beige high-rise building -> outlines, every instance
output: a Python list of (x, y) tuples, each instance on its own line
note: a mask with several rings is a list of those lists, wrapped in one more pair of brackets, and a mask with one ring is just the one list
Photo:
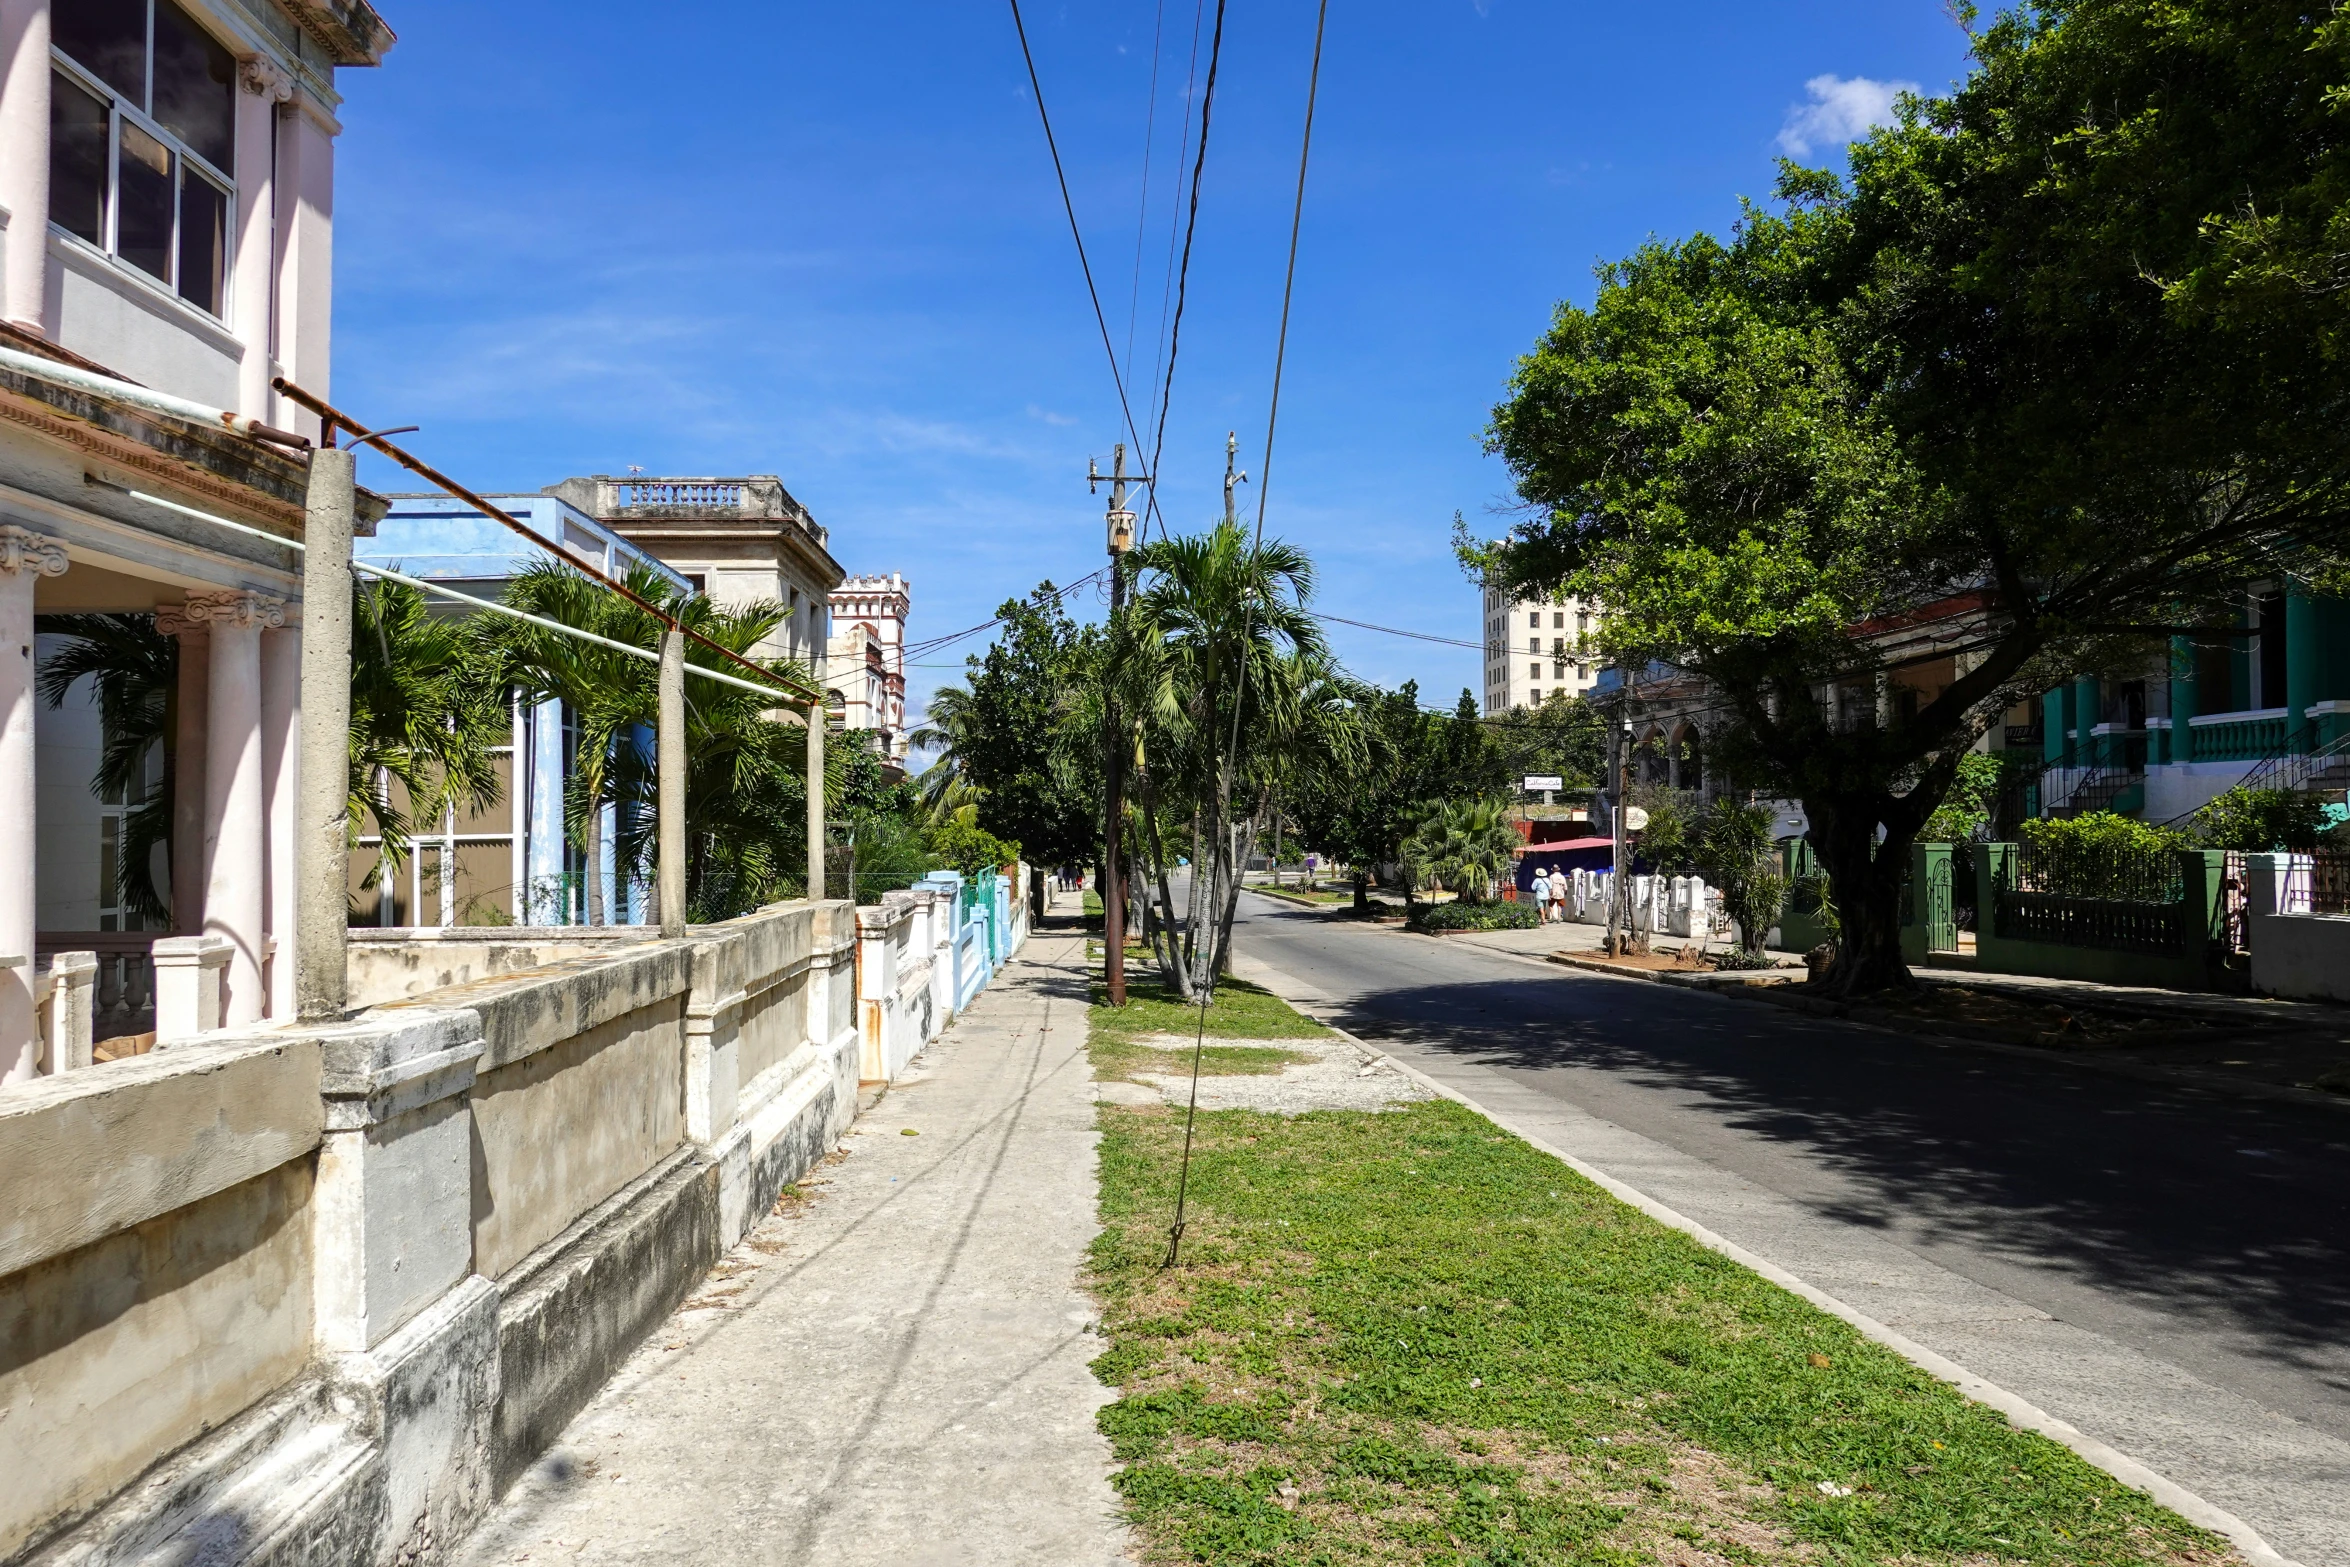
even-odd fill
[(1521, 706), (1537, 706), (1559, 691), (1575, 697), (1587, 693), (1595, 682), (1601, 665), (1589, 643), (1600, 622), (1596, 610), (1583, 600), (1511, 599), (1489, 586), (1483, 590), (1483, 710), (1490, 714)]

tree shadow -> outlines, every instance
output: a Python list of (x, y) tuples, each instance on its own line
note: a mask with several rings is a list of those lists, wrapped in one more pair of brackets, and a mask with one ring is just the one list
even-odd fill
[(1614, 979), (1531, 977), (1379, 989), (1345, 1002), (1338, 1020), (1360, 1035), (1520, 1071), (1595, 1075), (1585, 1102), (1631, 1128), (1693, 1109), (1727, 1129), (1793, 1154), (1830, 1177), (1796, 1199), (1842, 1222), (1949, 1241), (2195, 1318), (2193, 1325), (2247, 1338), (2245, 1348), (2343, 1395), (2350, 1392), (2350, 1118), (2323, 1108), (2247, 1101), (2191, 1088), (2120, 1079)]

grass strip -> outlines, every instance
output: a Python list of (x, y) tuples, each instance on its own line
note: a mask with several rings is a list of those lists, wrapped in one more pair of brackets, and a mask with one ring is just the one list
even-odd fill
[[(1128, 1005), (1114, 1009), (1105, 1005), (1102, 981), (1094, 980), (1089, 1036), (1096, 1045), (1169, 1035), (1190, 1039), (1201, 1029), (1200, 1007), (1179, 997), (1154, 971), (1128, 964)], [(1206, 1016), (1205, 1031), (1210, 1038), (1260, 1040), (1293, 1038), (1334, 1038), (1326, 1027), (1307, 1018), (1261, 987), (1227, 976), (1219, 980)]]
[[(2233, 1560), (2229, 1548), (2043, 1438), (2021, 1431), (1815, 1308), (1619, 1202), (1471, 1111), (1443, 1101), (1382, 1112), (1202, 1113), (1194, 1155), (1186, 1266), (1161, 1272), (1183, 1122), (1173, 1108), (1102, 1106), (1102, 1220), (1090, 1267), (1109, 1346), (1094, 1368), (1121, 1396), (1098, 1417), (1124, 1467), (1118, 1479), (1148, 1560), (1232, 1564), (1686, 1564), (1715, 1562), (2201, 1564)], [(1096, 1049), (1116, 1053), (1126, 1021), (1094, 1008)], [(1281, 1004), (1260, 992), (1233, 997), (1241, 1010)]]

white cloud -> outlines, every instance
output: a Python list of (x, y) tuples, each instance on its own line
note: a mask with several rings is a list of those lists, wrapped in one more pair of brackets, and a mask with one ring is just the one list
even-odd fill
[(1806, 157), (1819, 147), (1841, 147), (1866, 133), (1870, 128), (1892, 122), (1896, 98), (1902, 93), (1919, 91), (1918, 83), (1903, 81), (1879, 81), (1863, 77), (1847, 79), (1824, 73), (1805, 82), (1811, 103), (1791, 107), (1776, 143), (1790, 157)]

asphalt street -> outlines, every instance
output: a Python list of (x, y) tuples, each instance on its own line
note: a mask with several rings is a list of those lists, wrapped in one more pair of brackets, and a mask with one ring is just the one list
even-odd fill
[(2350, 1111), (2246, 1101), (1799, 1016), (1759, 1004), (1549, 966), (1465, 943), (1346, 923), (1250, 895), (1237, 932), (1238, 972), (1273, 986), (1533, 1132), (2235, 1513), (2296, 1562), (2350, 1564)]

